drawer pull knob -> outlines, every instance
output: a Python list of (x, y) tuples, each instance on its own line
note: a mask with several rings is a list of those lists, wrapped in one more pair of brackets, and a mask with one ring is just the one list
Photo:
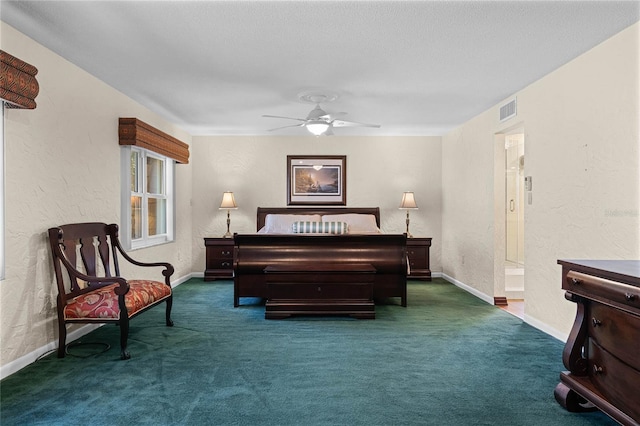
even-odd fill
[(593, 368), (593, 372), (595, 375), (602, 374), (603, 372), (603, 367), (599, 366), (595, 364), (594, 364)]
[(627, 301), (632, 301), (636, 299), (636, 295), (631, 293), (627, 293), (626, 292), (625, 297)]
[(317, 291), (320, 292), (321, 292), (321, 287), (317, 287)]
[(230, 266), (230, 263), (228, 262), (222, 262), (221, 265), (222, 267), (226, 267)]
[(574, 285), (580, 285), (582, 282), (582, 280), (577, 278), (572, 278), (572, 280), (571, 280)]
[(602, 325), (602, 321), (601, 321), (594, 317), (593, 319), (592, 317), (592, 322), (594, 327), (597, 327)]

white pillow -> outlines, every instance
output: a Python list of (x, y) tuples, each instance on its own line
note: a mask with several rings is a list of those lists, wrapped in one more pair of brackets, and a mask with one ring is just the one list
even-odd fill
[(270, 234), (292, 234), (292, 226), (294, 222), (303, 221), (312, 221), (314, 222), (322, 220), (320, 215), (306, 215), (284, 214), (267, 214), (265, 220), (265, 233)]
[(323, 222), (319, 221), (315, 222), (305, 221), (293, 222), (292, 229), (292, 233), (323, 234), (348, 234), (348, 225), (344, 222)]
[(323, 215), (322, 222), (344, 222), (348, 224), (349, 233), (352, 234), (380, 233), (380, 230), (377, 226), (375, 215), (369, 214), (360, 214), (353, 213), (349, 214)]

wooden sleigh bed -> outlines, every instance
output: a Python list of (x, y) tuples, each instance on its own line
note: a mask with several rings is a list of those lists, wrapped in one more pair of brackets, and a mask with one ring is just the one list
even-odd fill
[[(380, 216), (379, 208), (331, 208), (304, 207), (300, 208), (257, 208), (257, 234), (234, 234), (234, 307), (239, 306), (241, 298), (250, 297), (267, 299), (266, 318), (278, 318), (296, 314), (346, 314), (362, 318), (373, 318), (373, 300), (399, 297), (402, 307), (407, 305), (406, 281), (407, 277), (406, 234), (384, 234), (379, 232)], [(287, 229), (277, 229), (272, 233), (268, 230), (269, 220), (277, 217), (283, 219), (283, 215), (295, 215), (290, 218), (308, 219), (308, 215), (320, 215), (324, 220), (367, 217), (371, 220), (375, 219), (378, 233), (365, 233), (355, 224), (348, 226), (349, 232), (342, 234), (286, 233)], [(302, 299), (314, 299), (308, 304)], [(366, 297), (366, 306), (360, 306)]]

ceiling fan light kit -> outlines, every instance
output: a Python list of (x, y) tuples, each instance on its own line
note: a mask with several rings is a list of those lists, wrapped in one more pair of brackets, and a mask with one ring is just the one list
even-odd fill
[(308, 131), (317, 136), (319, 136), (325, 133), (329, 127), (329, 124), (324, 121), (320, 120), (316, 120), (314, 121), (310, 121), (306, 123), (305, 127), (306, 127)]
[(353, 122), (351, 121), (337, 120), (337, 117), (346, 115), (346, 112), (330, 113), (325, 112), (320, 106), (320, 102), (332, 102), (338, 98), (338, 94), (331, 92), (322, 93), (318, 92), (303, 92), (297, 96), (302, 102), (315, 103), (316, 105), (309, 113), (305, 119), (299, 118), (270, 115), (263, 115), (263, 117), (272, 118), (279, 118), (300, 121), (300, 124), (290, 125), (268, 130), (273, 131), (293, 127), (305, 127), (308, 131), (316, 136), (325, 135), (333, 135), (333, 127), (370, 127), (379, 128), (381, 125)]

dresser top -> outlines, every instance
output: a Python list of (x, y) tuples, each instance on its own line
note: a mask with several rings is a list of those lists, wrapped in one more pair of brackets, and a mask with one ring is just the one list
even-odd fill
[(640, 260), (571, 260), (559, 259), (558, 263), (575, 271), (584, 273), (632, 285), (640, 286)]

